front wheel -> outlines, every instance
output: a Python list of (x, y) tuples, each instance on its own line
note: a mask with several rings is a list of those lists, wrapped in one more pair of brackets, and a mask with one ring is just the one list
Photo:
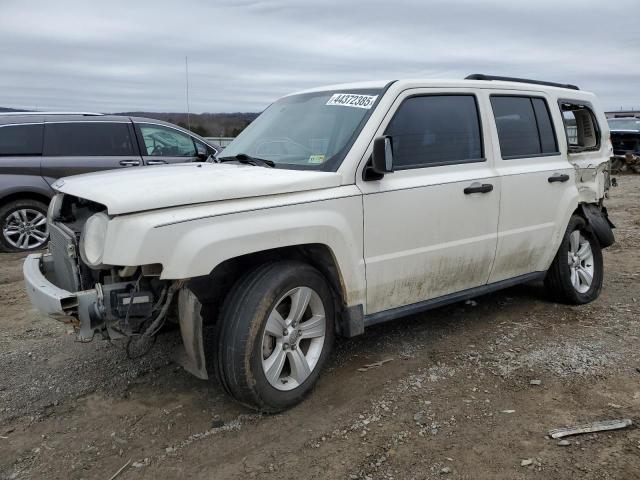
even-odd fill
[(330, 353), (334, 338), (334, 304), (331, 290), (321, 273), (307, 264), (295, 261), (281, 261), (263, 265), (243, 278), (233, 289), (221, 312), (217, 349), (218, 375), (227, 392), (241, 403), (265, 412), (277, 412), (290, 407), (301, 401), (313, 387)]
[(585, 220), (581, 217), (574, 215), (570, 221), (558, 251), (547, 273), (545, 280), (545, 285), (555, 300), (565, 303), (574, 304), (584, 304), (595, 300), (601, 292), (603, 281), (603, 260), (601, 248), (598, 240), (591, 230), (587, 228)]

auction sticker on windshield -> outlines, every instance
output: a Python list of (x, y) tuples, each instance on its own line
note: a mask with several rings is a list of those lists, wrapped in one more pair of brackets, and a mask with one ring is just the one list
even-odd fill
[(330, 99), (327, 101), (326, 105), (332, 105), (352, 107), (370, 109), (373, 105), (378, 96), (374, 95), (351, 94), (345, 93), (337, 93), (332, 95)]

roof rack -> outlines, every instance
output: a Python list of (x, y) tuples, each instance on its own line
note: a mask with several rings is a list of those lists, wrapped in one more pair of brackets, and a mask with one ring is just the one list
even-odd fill
[(87, 112), (55, 112), (41, 111), (43, 112), (38, 111), (34, 112), (35, 111), (29, 111), (27, 112), (0, 112), (0, 115), (5, 116), (25, 116), (36, 115), (40, 116), (49, 115), (71, 115), (94, 116), (100, 116), (105, 115), (101, 113)]
[(481, 74), (471, 74), (464, 78), (467, 80), (490, 80), (505, 81), (550, 86), (569, 89), (576, 90), (580, 90), (578, 86), (570, 84), (563, 84), (551, 82), (537, 80), (509, 77), (497, 76)]

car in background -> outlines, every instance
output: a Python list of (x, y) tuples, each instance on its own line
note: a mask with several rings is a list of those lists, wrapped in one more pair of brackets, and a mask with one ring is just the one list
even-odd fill
[(608, 119), (614, 156), (612, 160), (612, 166), (614, 170), (625, 170), (625, 167), (633, 167), (640, 164), (640, 133), (640, 118), (636, 117), (618, 117)]
[(0, 113), (0, 241), (0, 252), (30, 251), (42, 248), (48, 240), (46, 217), (49, 200), (54, 194), (52, 183), (61, 177), (103, 170), (199, 161), (205, 161), (221, 151), (220, 147), (195, 134), (170, 123), (148, 118), (82, 113), (54, 112)]

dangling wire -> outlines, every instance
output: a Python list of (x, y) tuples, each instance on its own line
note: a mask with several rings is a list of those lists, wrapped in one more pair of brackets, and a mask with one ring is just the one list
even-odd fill
[[(155, 342), (157, 333), (161, 330), (166, 320), (166, 315), (169, 309), (176, 291), (182, 287), (184, 281), (176, 281), (167, 288), (165, 287), (161, 293), (159, 298), (152, 310), (156, 311), (161, 304), (162, 306), (159, 313), (142, 334), (131, 334), (126, 346), (126, 351), (129, 358), (138, 358), (148, 353)], [(133, 351), (137, 347), (141, 347), (142, 351), (138, 352)]]

